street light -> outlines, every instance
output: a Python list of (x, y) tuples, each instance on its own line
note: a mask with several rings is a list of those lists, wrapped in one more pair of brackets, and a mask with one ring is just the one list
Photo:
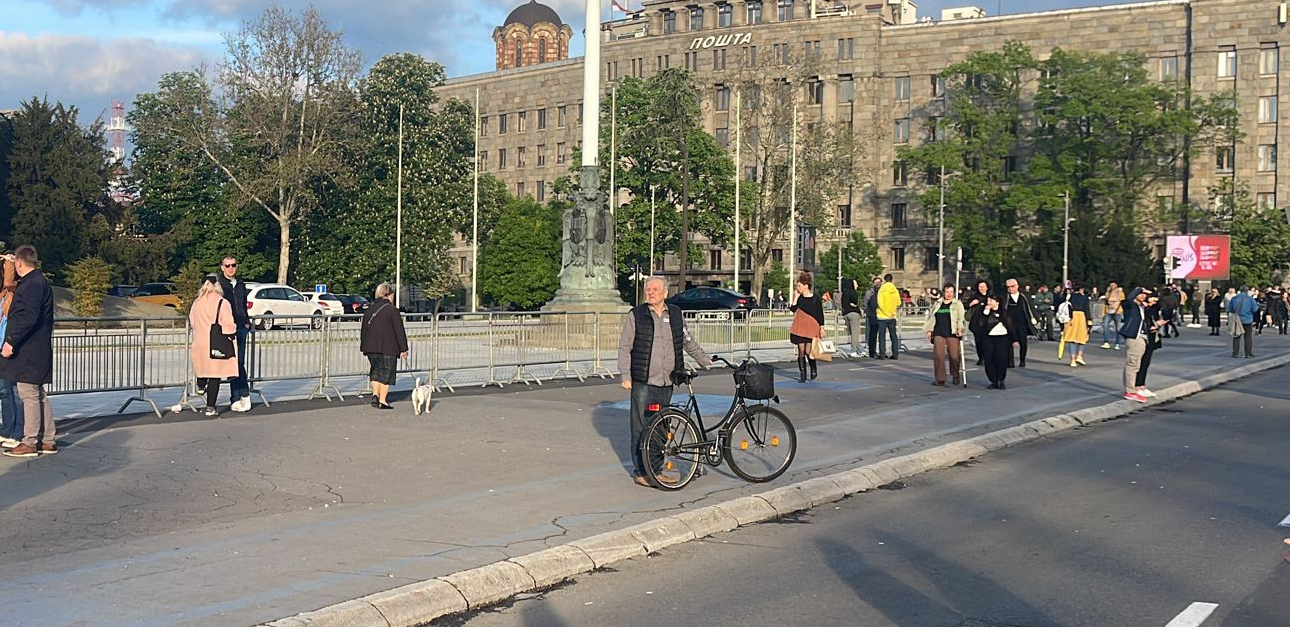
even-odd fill
[(944, 236), (945, 190), (945, 183), (947, 179), (956, 176), (961, 176), (961, 172), (952, 172), (947, 174), (945, 171), (945, 166), (941, 164), (940, 171), (940, 195), (938, 229), (938, 276), (937, 289), (944, 285), (944, 245), (945, 247)]
[(1070, 217), (1070, 196), (1069, 191), (1063, 193), (1064, 207), (1064, 231), (1063, 254), (1063, 277), (1062, 284), (1064, 289), (1069, 289), (1069, 266), (1068, 262), (1069, 246), (1069, 226), (1072, 220)]

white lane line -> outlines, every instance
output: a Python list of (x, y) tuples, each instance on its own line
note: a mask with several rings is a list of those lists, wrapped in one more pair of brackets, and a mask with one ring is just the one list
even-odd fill
[(1188, 608), (1167, 624), (1166, 627), (1199, 627), (1217, 609), (1218, 604), (1208, 603), (1194, 602)]
[(1289, 515), (1280, 522), (1278, 526), (1282, 528), (1290, 528), (1290, 515)]

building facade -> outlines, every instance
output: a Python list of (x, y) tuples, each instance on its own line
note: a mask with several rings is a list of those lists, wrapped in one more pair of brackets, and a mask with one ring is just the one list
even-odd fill
[[(937, 272), (936, 224), (917, 203), (913, 182), (893, 173), (899, 147), (928, 140), (935, 118), (945, 112), (944, 93), (935, 75), (974, 52), (999, 50), (1008, 39), (1022, 41), (1041, 59), (1056, 47), (1075, 50), (1137, 52), (1146, 56), (1151, 76), (1186, 80), (1199, 96), (1234, 91), (1245, 140), (1201, 155), (1173, 183), (1158, 190), (1160, 203), (1207, 202), (1207, 189), (1225, 175), (1247, 181), (1258, 203), (1280, 207), (1290, 200), (1290, 177), (1280, 178), (1280, 120), (1282, 48), (1289, 44), (1286, 3), (1257, 0), (1171, 0), (991, 17), (976, 9), (964, 12), (971, 19), (920, 20), (909, 0), (856, 1), (800, 0), (650, 0), (640, 12), (602, 26), (602, 79), (607, 93), (614, 81), (626, 76), (644, 77), (672, 66), (690, 69), (704, 92), (704, 123), (715, 136), (728, 135), (734, 114), (714, 104), (733, 59), (760, 51), (790, 65), (811, 54), (823, 85), (801, 102), (823, 121), (849, 121), (854, 129), (878, 137), (867, 152), (874, 183), (863, 193), (838, 201), (836, 223), (821, 233), (821, 250), (850, 230), (860, 230), (877, 245), (897, 282), (911, 287), (932, 286)], [(481, 95), (480, 163), (513, 193), (548, 200), (552, 180), (569, 173), (571, 154), (580, 136), (582, 59), (559, 60), (449, 80), (443, 94), (472, 102), (477, 88)], [(707, 265), (690, 270), (691, 284), (712, 284), (733, 279), (733, 250), (706, 255)], [(674, 274), (676, 257), (668, 254), (659, 261), (664, 274)], [(468, 274), (468, 249), (458, 247), (459, 269)]]

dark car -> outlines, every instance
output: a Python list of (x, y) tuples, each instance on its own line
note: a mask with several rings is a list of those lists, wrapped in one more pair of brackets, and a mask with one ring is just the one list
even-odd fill
[(118, 285), (120, 284), (111, 286), (106, 292), (108, 296), (112, 296), (125, 298), (131, 296), (138, 288), (138, 286), (128, 285)]
[(728, 289), (713, 287), (695, 287), (668, 298), (667, 303), (675, 305), (684, 311), (713, 310), (749, 310), (754, 308), (756, 304), (753, 298)]
[(334, 296), (341, 301), (344, 309), (344, 313), (348, 315), (356, 314), (360, 314), (366, 311), (370, 304), (366, 298), (360, 295), (346, 294), (335, 294)]

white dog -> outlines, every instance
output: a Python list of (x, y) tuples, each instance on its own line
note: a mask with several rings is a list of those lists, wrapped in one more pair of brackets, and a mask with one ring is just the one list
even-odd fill
[(411, 397), (415, 414), (420, 416), (423, 412), (428, 413), (430, 409), (431, 400), (433, 389), (429, 384), (423, 384), (421, 377), (416, 377)]

